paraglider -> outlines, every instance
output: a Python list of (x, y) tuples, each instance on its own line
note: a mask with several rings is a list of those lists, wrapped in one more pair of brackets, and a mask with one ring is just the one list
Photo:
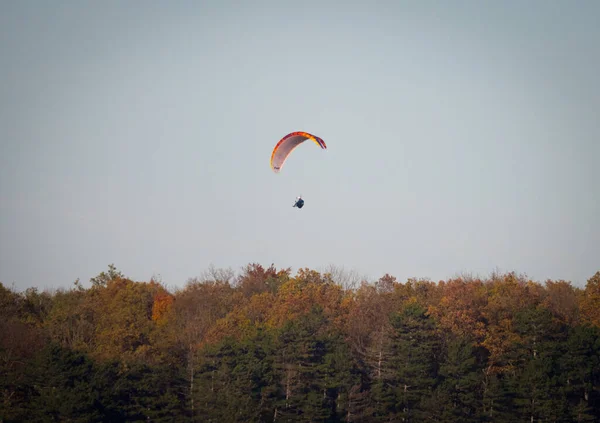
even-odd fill
[[(280, 173), (286, 161), (294, 149), (301, 145), (305, 140), (311, 140), (323, 150), (327, 149), (325, 142), (320, 138), (307, 132), (297, 131), (298, 132), (293, 132), (283, 137), (275, 146), (272, 152), (270, 162), (271, 168), (276, 173)], [(304, 205), (304, 201), (300, 195), (296, 200), (293, 206), (301, 209)]]

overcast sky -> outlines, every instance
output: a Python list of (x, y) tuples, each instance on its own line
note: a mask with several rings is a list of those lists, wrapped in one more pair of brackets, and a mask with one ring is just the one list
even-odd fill
[[(370, 1), (345, 3), (334, 1), (40, 1), (0, 1), (0, 282), (19, 289), (68, 287), (77, 277), (86, 283), (111, 263), (132, 279), (147, 280), (155, 275), (171, 286), (180, 286), (212, 265), (237, 269), (252, 262), (283, 267), (322, 269), (330, 263), (376, 279), (387, 272), (402, 280), (411, 277), (445, 279), (464, 271), (485, 276), (496, 269), (524, 273), (535, 280), (566, 279), (581, 287), (600, 267), (600, 174), (595, 166), (600, 156), (600, 1)], [(300, 130), (317, 134), (328, 144), (327, 152), (308, 142), (294, 151), (280, 174), (272, 173), (268, 162), (275, 143), (287, 133)], [(299, 193), (307, 200), (304, 209), (291, 208)]]

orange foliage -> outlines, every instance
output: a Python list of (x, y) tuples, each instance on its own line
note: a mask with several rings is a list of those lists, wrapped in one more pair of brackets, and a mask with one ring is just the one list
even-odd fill
[(289, 277), (289, 269), (277, 271), (273, 265), (266, 269), (259, 264), (254, 263), (249, 265), (244, 268), (244, 273), (238, 278), (237, 285), (238, 289), (247, 297), (267, 291), (271, 292), (275, 292), (280, 285)]
[(212, 343), (229, 336), (237, 338), (251, 335), (258, 327), (273, 328), (278, 328), (287, 322), (310, 312), (311, 308), (315, 305), (322, 307), (325, 317), (330, 320), (331, 324), (339, 328), (343, 326), (347, 316), (350, 304), (344, 295), (344, 291), (340, 286), (333, 283), (327, 275), (323, 276), (318, 272), (306, 269), (300, 269), (297, 276), (288, 280), (280, 286), (276, 293), (267, 292), (257, 293), (239, 303), (237, 307), (224, 317), (218, 320), (208, 333), (205, 339), (205, 343)]
[(505, 353), (520, 339), (513, 329), (515, 316), (520, 311), (540, 304), (542, 289), (540, 285), (517, 276), (513, 272), (498, 278), (495, 278), (487, 284), (488, 298), (488, 303), (482, 314), (487, 323), (485, 338), (481, 344), (489, 351), (490, 373), (506, 371), (512, 369), (512, 363), (504, 361)]
[(152, 312), (152, 320), (157, 323), (164, 322), (166, 314), (171, 310), (174, 299), (173, 296), (166, 292), (162, 291), (155, 294), (153, 303)]
[(577, 295), (578, 289), (573, 287), (570, 282), (561, 280), (556, 282), (549, 280), (546, 283), (545, 296), (542, 305), (546, 308), (551, 311), (554, 316), (561, 322), (571, 326), (576, 325), (579, 319), (579, 305), (577, 299)]
[(485, 320), (483, 315), (485, 307), (487, 306), (487, 297), (485, 288), (481, 280), (466, 281), (460, 278), (459, 279), (451, 280), (446, 283), (440, 283), (440, 288), (443, 295), (438, 304), (433, 304), (428, 307), (429, 314), (437, 320), (442, 328), (463, 336), (470, 336), (477, 342), (482, 341), (485, 336)]
[(600, 271), (599, 271), (587, 281), (586, 286), (581, 299), (581, 312), (583, 320), (588, 323), (600, 327)]
[(155, 360), (185, 353), (192, 359), (199, 346), (218, 342), (225, 337), (239, 338), (253, 335), (260, 330), (278, 329), (287, 323), (309, 313), (317, 305), (323, 312), (324, 324), (344, 335), (352, 349), (378, 366), (385, 354), (386, 343), (392, 331), (388, 317), (408, 303), (415, 302), (425, 308), (438, 325), (439, 331), (468, 338), (489, 352), (489, 373), (511, 370), (511, 348), (521, 340), (514, 326), (518, 313), (540, 307), (550, 310), (556, 321), (572, 326), (583, 322), (600, 326), (600, 271), (588, 280), (585, 290), (574, 287), (567, 281), (546, 281), (545, 286), (514, 274), (496, 275), (487, 280), (458, 278), (436, 283), (426, 280), (409, 279), (405, 284), (388, 274), (371, 284), (365, 282), (357, 289), (347, 289), (335, 282), (330, 274), (303, 268), (292, 278), (288, 269), (278, 270), (272, 265), (266, 269), (257, 263), (245, 267), (233, 286), (227, 278), (216, 277), (211, 280), (191, 280), (185, 288), (172, 294), (157, 282), (135, 282), (112, 270), (89, 289), (47, 296), (30, 291), (21, 299), (0, 288), (0, 317), (18, 313), (24, 321), (42, 322), (52, 339), (68, 347), (83, 349), (96, 359)]
[(213, 326), (209, 329), (202, 343), (207, 344), (215, 343), (227, 337), (233, 337), (237, 339), (251, 335), (257, 327), (263, 326), (270, 312), (274, 299), (273, 294), (267, 292), (253, 295), (250, 299), (244, 299), (242, 303), (230, 312), (224, 317), (217, 320)]
[(117, 358), (124, 361), (142, 359), (146, 360), (153, 357), (151, 341), (155, 325), (152, 320), (152, 313), (155, 295), (165, 290), (156, 282), (135, 282), (126, 278), (116, 277), (101, 285), (95, 286), (87, 300), (92, 305), (95, 316), (95, 344), (91, 354), (94, 358), (103, 359), (112, 359)]
[(347, 307), (343, 307), (344, 292), (341, 286), (335, 284), (327, 275), (323, 276), (318, 272), (306, 269), (300, 269), (297, 276), (282, 285), (277, 294), (268, 323), (272, 327), (278, 327), (287, 321), (294, 319), (309, 312), (314, 305), (322, 307), (325, 315), (335, 326), (343, 324)]

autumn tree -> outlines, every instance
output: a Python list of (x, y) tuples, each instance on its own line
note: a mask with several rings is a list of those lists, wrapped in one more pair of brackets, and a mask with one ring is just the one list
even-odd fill
[(173, 348), (182, 353), (181, 362), (185, 363), (183, 366), (188, 376), (188, 394), (190, 412), (195, 413), (194, 395), (193, 397), (196, 366), (198, 362), (198, 350), (206, 340), (207, 335), (215, 323), (229, 313), (241, 299), (235, 296), (235, 292), (228, 280), (217, 279), (209, 280), (192, 279), (188, 281), (184, 289), (175, 293), (169, 325), (170, 330), (175, 334), (176, 340)]
[(32, 288), (17, 292), (0, 284), (0, 421), (124, 421), (271, 422), (297, 421), (348, 422), (507, 422), (600, 422), (600, 326), (598, 321), (600, 272), (588, 280), (584, 290), (562, 280), (539, 283), (514, 273), (495, 273), (485, 280), (464, 275), (440, 282), (412, 278), (402, 283), (389, 273), (375, 281), (349, 285), (341, 272), (301, 268), (292, 277), (290, 270), (250, 263), (237, 276), (229, 269), (212, 268), (173, 292), (157, 280), (133, 281), (112, 266), (92, 279), (87, 289), (78, 281), (69, 289), (42, 291)]
[(594, 274), (587, 282), (584, 290), (581, 295), (581, 313), (584, 321), (594, 325), (600, 327), (600, 271)]

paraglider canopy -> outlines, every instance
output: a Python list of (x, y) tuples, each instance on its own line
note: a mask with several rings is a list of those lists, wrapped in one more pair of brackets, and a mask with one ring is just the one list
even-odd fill
[(272, 169), (275, 173), (279, 173), (287, 159), (294, 149), (296, 148), (305, 141), (310, 139), (322, 149), (328, 149), (325, 143), (321, 138), (306, 132), (297, 131), (299, 132), (292, 132), (281, 139), (274, 148), (271, 157), (270, 164)]

